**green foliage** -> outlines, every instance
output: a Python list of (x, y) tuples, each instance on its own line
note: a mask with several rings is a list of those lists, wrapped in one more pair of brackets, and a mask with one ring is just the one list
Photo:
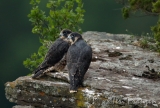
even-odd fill
[(61, 29), (65, 28), (75, 31), (81, 32), (81, 30), (79, 24), (82, 23), (83, 23), (84, 19), (83, 20), (84, 12), (82, 0), (49, 0), (45, 7), (47, 7), (45, 11), (40, 9), (41, 0), (30, 0), (30, 5), (31, 3), (32, 7), (30, 14), (28, 15), (29, 19), (33, 26), (32, 31), (32, 33), (40, 35), (39, 36), (40, 41), (42, 44), (43, 45), (39, 48), (37, 53), (33, 53), (30, 58), (27, 58), (23, 63), (25, 67), (32, 71), (42, 62), (48, 49), (47, 48), (46, 44), (48, 43), (46, 42), (54, 41), (57, 37), (58, 39), (58, 35)]
[(153, 7), (152, 11), (156, 13), (160, 13), (160, 0), (157, 1), (152, 3)]
[(157, 44), (153, 36), (155, 35), (152, 33), (147, 33), (143, 32), (141, 35), (135, 34), (134, 34), (130, 31), (126, 29), (127, 35), (128, 33), (131, 37), (129, 43), (130, 44), (140, 47), (144, 49), (146, 49), (152, 51), (158, 51), (160, 54), (159, 48), (160, 50), (160, 48)]
[(155, 37), (157, 50), (160, 54), (160, 18), (159, 21), (157, 23), (157, 25), (156, 25), (151, 28), (154, 34), (154, 39)]
[(124, 16), (125, 19), (129, 17), (129, 13), (130, 9), (125, 7), (122, 9), (123, 18)]
[(140, 47), (146, 49), (144, 48), (149, 48), (149, 44), (146, 38), (142, 38), (140, 41), (139, 39)]
[(129, 18), (131, 14), (136, 12), (137, 11), (141, 11), (145, 13), (146, 14), (154, 14), (153, 10), (152, 12), (153, 8), (153, 3), (155, 3), (155, 0), (154, 1), (152, 0), (117, 0), (117, 1), (121, 1), (122, 4), (122, 2), (123, 1), (123, 5), (124, 3), (125, 5), (122, 9), (122, 13), (124, 14), (122, 14), (125, 19)]
[[(116, 0), (118, 1), (125, 6), (123, 7), (122, 11), (122, 14), (125, 19), (130, 17), (130, 16), (133, 12), (140, 11), (144, 13), (145, 15), (149, 15), (158, 16), (160, 15), (160, 0)], [(151, 28), (152, 31), (154, 35), (155, 43), (156, 46), (153, 47), (160, 53), (160, 17), (159, 20), (158, 20), (156, 25), (152, 27)], [(146, 46), (145, 47), (147, 46), (147, 41), (143, 40), (141, 42), (142, 46)]]

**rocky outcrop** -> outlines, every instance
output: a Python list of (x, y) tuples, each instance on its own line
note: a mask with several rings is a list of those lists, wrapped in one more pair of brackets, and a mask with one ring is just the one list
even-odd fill
[[(77, 108), (144, 108), (160, 108), (160, 82), (159, 78), (160, 68), (160, 58), (157, 53), (146, 50), (132, 44), (133, 41), (130, 36), (121, 34), (111, 34), (103, 32), (86, 32), (82, 35), (85, 39), (91, 46), (93, 50), (93, 57), (92, 62), (88, 71), (85, 76), (84, 83), (84, 87), (79, 89), (77, 93), (73, 94), (69, 94), (69, 80), (68, 76), (67, 69), (63, 72), (49, 73), (38, 80), (33, 79), (29, 76), (20, 77), (12, 82), (8, 82), (5, 84), (6, 98), (11, 102), (17, 103), (19, 105), (12, 107), (15, 108)], [(146, 73), (149, 75), (155, 77), (150, 77), (143, 75)]]

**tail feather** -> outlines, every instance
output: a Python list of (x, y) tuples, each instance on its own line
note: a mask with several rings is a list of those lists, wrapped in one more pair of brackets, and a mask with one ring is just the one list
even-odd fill
[(33, 73), (35, 74), (40, 71), (43, 70), (44, 70), (48, 67), (50, 66), (48, 65), (46, 60), (44, 61), (38, 66), (36, 70), (35, 69)]
[(55, 67), (53, 66), (45, 70), (37, 70), (33, 77), (31, 78), (37, 79), (35, 78), (40, 78), (42, 76), (46, 73), (48, 72), (55, 71)]
[(34, 79), (40, 78), (40, 77), (44, 75), (44, 71), (42, 70), (38, 71), (31, 77)]

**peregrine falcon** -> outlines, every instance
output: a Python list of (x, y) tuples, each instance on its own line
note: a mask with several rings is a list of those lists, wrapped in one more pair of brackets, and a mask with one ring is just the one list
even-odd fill
[[(66, 57), (64, 57), (67, 52), (70, 45), (68, 41), (67, 40), (68, 35), (72, 32), (71, 31), (67, 29), (65, 29), (60, 32), (60, 37), (52, 44), (47, 53), (44, 60), (38, 67), (34, 72), (34, 74), (32, 78), (38, 78), (44, 74), (45, 73), (52, 70), (57, 70), (57, 68), (57, 67), (62, 69), (58, 69), (59, 70), (63, 70), (65, 66), (61, 65), (63, 66), (59, 66), (64, 63), (58, 63), (61, 59), (65, 61), (64, 58)], [(56, 67), (53, 66), (57, 65), (56, 66)]]
[(70, 84), (70, 93), (78, 92), (77, 91), (78, 87), (83, 86), (83, 84), (82, 86), (84, 76), (88, 69), (90, 65), (92, 57), (92, 50), (90, 46), (84, 41), (82, 37), (79, 33), (74, 32), (72, 33), (68, 36), (69, 42), (70, 40), (71, 45), (68, 50), (67, 55), (67, 67), (69, 72)]

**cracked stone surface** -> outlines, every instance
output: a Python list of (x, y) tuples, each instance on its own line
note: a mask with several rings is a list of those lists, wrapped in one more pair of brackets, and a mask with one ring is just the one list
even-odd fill
[(121, 34), (111, 34), (103, 32), (94, 32), (90, 31), (83, 33), (84, 39), (91, 45), (93, 52), (93, 58), (90, 67), (87, 72), (84, 79), (83, 83), (85, 87), (79, 89), (77, 93), (73, 94), (69, 94), (69, 80), (67, 71), (67, 67), (64, 72), (49, 73), (45, 76), (37, 80), (31, 78), (31, 76), (25, 76), (17, 78), (14, 82), (8, 82), (5, 84), (6, 98), (11, 102), (17, 103), (20, 106), (14, 106), (13, 108), (61, 108), (160, 108), (160, 82), (159, 78), (153, 79), (146, 78), (142, 76), (143, 72), (150, 71), (145, 67), (148, 66), (156, 72), (160, 72), (160, 58), (157, 53), (146, 50), (132, 44), (132, 40), (133, 41), (129, 35)]

